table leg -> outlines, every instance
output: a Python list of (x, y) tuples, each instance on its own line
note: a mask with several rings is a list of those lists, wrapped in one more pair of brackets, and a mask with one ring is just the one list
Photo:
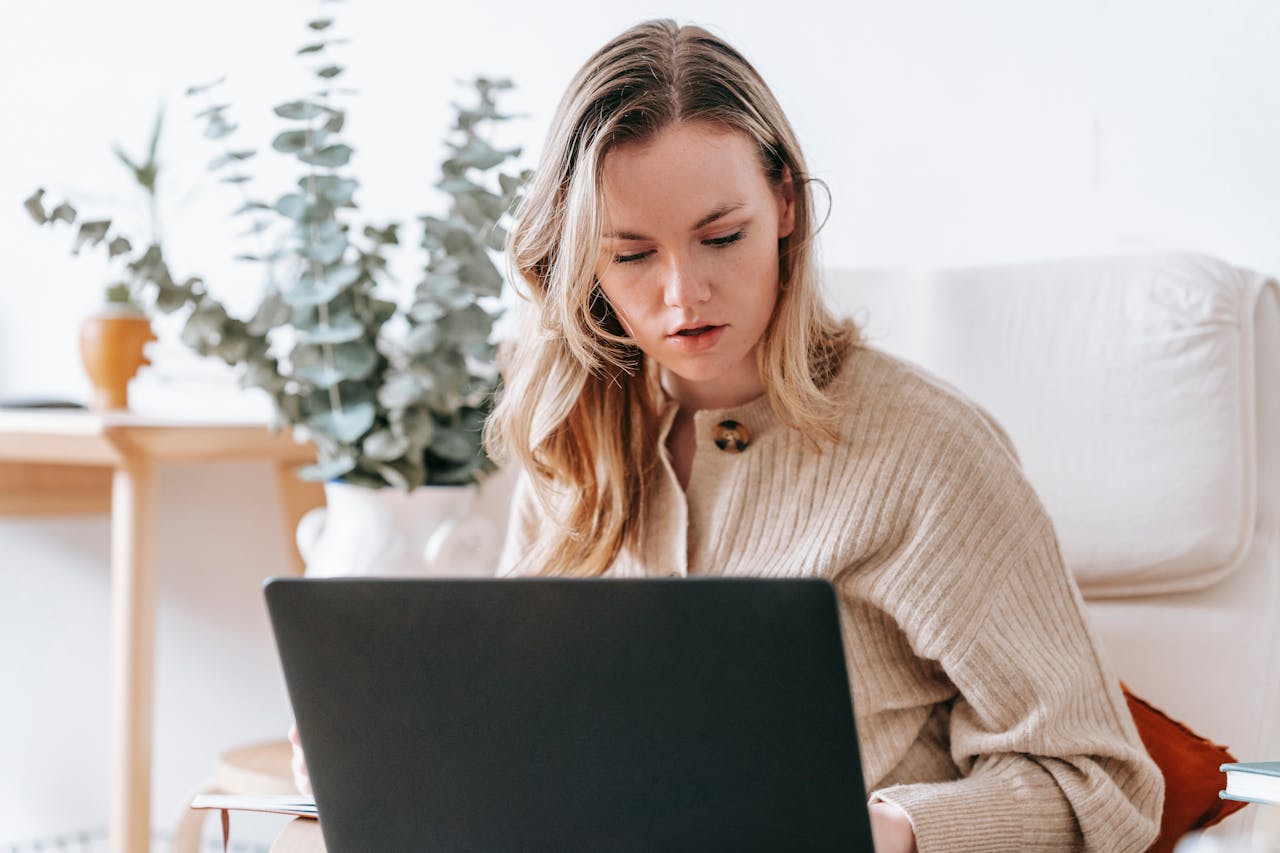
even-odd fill
[(130, 455), (114, 471), (112, 487), (111, 536), (112, 652), (113, 707), (109, 826), (109, 850), (113, 853), (139, 853), (150, 850), (150, 820), (156, 585), (154, 551), (155, 469), (152, 460)]
[(305, 572), (305, 565), (297, 548), (296, 541), (296, 532), (300, 519), (311, 509), (325, 505), (325, 495), (322, 483), (301, 480), (297, 474), (298, 465), (289, 463), (277, 463), (275, 467), (278, 491), (281, 506), (287, 546), (292, 566), (296, 574), (301, 575)]

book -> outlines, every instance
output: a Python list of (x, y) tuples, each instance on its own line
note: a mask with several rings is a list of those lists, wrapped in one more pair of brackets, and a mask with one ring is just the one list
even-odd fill
[(1267, 762), (1231, 763), (1221, 765), (1219, 769), (1227, 774), (1226, 790), (1219, 792), (1220, 798), (1255, 803), (1280, 805), (1280, 760)]
[(303, 795), (242, 795), (200, 794), (193, 798), (190, 807), (196, 809), (204, 809), (252, 811), (316, 818), (317, 812), (314, 798)]

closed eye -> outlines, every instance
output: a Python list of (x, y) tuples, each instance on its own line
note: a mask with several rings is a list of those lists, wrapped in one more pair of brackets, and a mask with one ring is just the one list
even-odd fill
[[(742, 230), (724, 237), (705, 240), (702, 244), (717, 248), (725, 248), (746, 236), (746, 231)], [(631, 255), (616, 255), (612, 258), (614, 263), (632, 263), (640, 261), (652, 254), (651, 250)]]

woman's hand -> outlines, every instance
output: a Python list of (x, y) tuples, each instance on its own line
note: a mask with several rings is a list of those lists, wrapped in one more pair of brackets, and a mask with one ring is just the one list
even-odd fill
[(868, 806), (873, 840), (876, 853), (916, 853), (917, 847), (913, 827), (907, 814), (897, 806), (884, 801), (875, 801)]
[(301, 745), (296, 722), (291, 725), (288, 736), (290, 742), (292, 746), (292, 753), (291, 766), (295, 785), (301, 793), (310, 796), (314, 796), (305, 759)]

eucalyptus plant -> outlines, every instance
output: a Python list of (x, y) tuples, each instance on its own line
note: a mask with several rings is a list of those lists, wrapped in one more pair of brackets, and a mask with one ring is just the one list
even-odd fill
[[(287, 424), (318, 448), (318, 462), (301, 470), (302, 478), (408, 490), (426, 484), (463, 484), (477, 481), (495, 468), (482, 449), (481, 431), (499, 385), (492, 331), (503, 280), (489, 253), (501, 251), (506, 236), (501, 222), (530, 173), (510, 174), (497, 170), (521, 151), (494, 147), (481, 132), (513, 117), (498, 111), (496, 96), (512, 82), (481, 77), (468, 81), (477, 96), (474, 106), (458, 105), (437, 187), (450, 198), (446, 216), (419, 216), (426, 263), (405, 309), (386, 292), (388, 254), (400, 245), (400, 223), (366, 224), (356, 238), (348, 220), (360, 182), (348, 172), (354, 149), (342, 137), (346, 112), (335, 104), (335, 81), (346, 69), (327, 58), (343, 40), (331, 37), (333, 19), (324, 16), (307, 22), (313, 37), (296, 53), (323, 61), (313, 71), (320, 87), (306, 97), (276, 105), (274, 114), (288, 123), (271, 141), (272, 149), (295, 159), (302, 168), (294, 189), (272, 200), (251, 196), (248, 167), (257, 150), (230, 144), (237, 128), (228, 117), (229, 105), (212, 99), (222, 80), (187, 91), (210, 102), (196, 115), (204, 121), (205, 135), (223, 147), (208, 167), (222, 182), (240, 186), (245, 199), (234, 215), (251, 220), (245, 236), (280, 235), (274, 246), (236, 258), (265, 265), (267, 286), (263, 299), (249, 319), (234, 318), (196, 276), (177, 282), (157, 242), (139, 252), (104, 219), (81, 223), (75, 245), (104, 244), (110, 258), (126, 256), (132, 293), (147, 295), (147, 304), (163, 314), (189, 308), (180, 338), (197, 352), (236, 366), (242, 386), (262, 388), (273, 398), (277, 428)], [(46, 214), (40, 189), (24, 203), (38, 222), (75, 224), (76, 212), (66, 201)]]
[[(136, 161), (117, 144), (111, 146), (115, 155), (127, 169), (146, 197), (151, 242), (159, 245), (161, 241), (157, 186), (160, 172), (158, 150), (165, 111), (162, 106), (158, 111), (148, 143), (146, 157)], [(39, 189), (23, 203), (25, 207), (38, 224), (75, 223), (78, 213), (70, 203), (65, 201), (47, 213), (43, 206), (44, 189)], [(106, 305), (141, 312), (143, 307), (128, 279), (110, 283), (103, 292)], [(82, 221), (71, 251), (76, 255), (86, 243), (92, 244), (104, 242), (111, 224), (110, 220)], [(134, 244), (125, 237), (117, 235), (105, 243), (110, 258), (129, 253)]]

